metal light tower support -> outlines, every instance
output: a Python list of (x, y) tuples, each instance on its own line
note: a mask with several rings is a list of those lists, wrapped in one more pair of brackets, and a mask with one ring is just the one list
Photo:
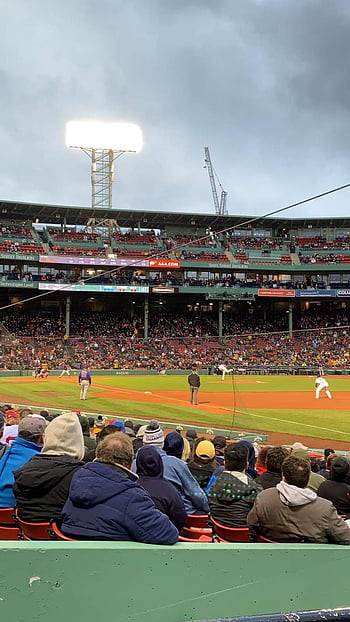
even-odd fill
[(90, 149), (82, 148), (82, 151), (88, 155), (91, 160), (91, 175), (92, 197), (92, 208), (99, 208), (112, 209), (112, 187), (114, 179), (114, 161), (124, 153), (120, 151)]

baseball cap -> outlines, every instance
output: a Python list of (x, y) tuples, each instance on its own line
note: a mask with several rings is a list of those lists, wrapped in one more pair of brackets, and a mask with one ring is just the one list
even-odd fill
[(215, 448), (212, 442), (210, 441), (204, 440), (199, 442), (195, 450), (195, 453), (197, 457), (211, 460), (214, 458), (215, 454)]
[(308, 447), (304, 445), (300, 442), (295, 442), (291, 447), (292, 451), (297, 450), (295, 449), (300, 449), (307, 450), (308, 448)]
[(39, 416), (31, 416), (29, 415), (22, 419), (19, 424), (18, 429), (19, 434), (24, 431), (29, 432), (34, 435), (40, 436), (40, 435), (44, 434), (45, 430), (47, 426), (47, 421), (43, 417)]
[(10, 417), (14, 418), (19, 419), (19, 413), (12, 409), (8, 410), (5, 413), (6, 418), (10, 418)]
[(224, 449), (226, 446), (226, 438), (223, 436), (218, 435), (213, 438), (212, 442), (214, 445), (216, 449)]

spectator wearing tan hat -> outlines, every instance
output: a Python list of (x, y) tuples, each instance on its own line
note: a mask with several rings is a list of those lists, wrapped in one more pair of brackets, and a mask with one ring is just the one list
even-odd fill
[(16, 502), (13, 490), (14, 477), (13, 472), (28, 461), (33, 456), (41, 452), (43, 441), (43, 437), (47, 424), (46, 420), (39, 416), (28, 416), (18, 423), (18, 435), (14, 440), (10, 448), (0, 460), (0, 508), (10, 507), (14, 507)]
[(193, 450), (193, 456), (192, 461), (188, 463), (189, 469), (201, 488), (205, 490), (213, 473), (217, 466), (215, 455), (215, 445), (209, 440), (199, 438), (195, 442)]

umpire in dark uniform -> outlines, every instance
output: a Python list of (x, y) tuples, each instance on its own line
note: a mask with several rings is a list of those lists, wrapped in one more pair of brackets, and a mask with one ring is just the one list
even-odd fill
[(189, 375), (188, 378), (188, 382), (190, 389), (190, 403), (196, 405), (198, 404), (198, 391), (201, 383), (199, 374), (198, 373), (195, 366), (193, 366), (192, 371)]

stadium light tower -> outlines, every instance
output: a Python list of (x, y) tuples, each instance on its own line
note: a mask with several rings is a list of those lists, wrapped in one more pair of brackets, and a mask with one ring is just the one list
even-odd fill
[(114, 162), (117, 158), (126, 153), (138, 153), (142, 148), (143, 141), (141, 129), (136, 124), (115, 122), (109, 123), (94, 121), (69, 121), (66, 125), (66, 146), (70, 148), (78, 148), (88, 155), (91, 161), (92, 208), (99, 208), (112, 209), (112, 187), (114, 179)]

